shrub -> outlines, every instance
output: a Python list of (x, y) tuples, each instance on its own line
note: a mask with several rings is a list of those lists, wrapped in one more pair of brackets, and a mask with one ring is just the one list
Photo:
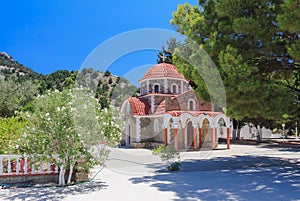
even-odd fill
[(167, 169), (171, 171), (175, 171), (179, 170), (180, 162), (180, 155), (179, 153), (174, 147), (170, 146), (159, 145), (159, 146), (153, 149), (152, 152), (153, 155), (158, 155), (162, 161), (166, 163), (167, 165)]

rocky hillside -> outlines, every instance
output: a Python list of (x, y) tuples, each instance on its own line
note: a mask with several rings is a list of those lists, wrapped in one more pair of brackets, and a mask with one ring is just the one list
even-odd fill
[(21, 64), (14, 60), (12, 56), (11, 56), (5, 52), (0, 52), (0, 76), (3, 77), (10, 77), (15, 76), (20, 79), (42, 79), (43, 76), (42, 75), (35, 72), (29, 68)]
[(121, 102), (124, 98), (136, 95), (137, 88), (124, 78), (113, 75), (108, 71), (104, 72), (96, 71), (91, 68), (89, 69), (84, 69), (80, 72), (76, 71), (59, 70), (53, 73), (47, 75), (43, 75), (38, 73), (23, 65), (14, 60), (12, 56), (4, 52), (0, 52), (0, 78), (13, 79), (17, 83), (21, 83), (28, 80), (37, 85), (40, 94), (42, 94), (47, 90), (57, 89), (61, 91), (62, 89), (73, 87), (75, 83), (90, 87), (95, 93), (95, 97), (99, 99), (99, 103), (104, 107), (107, 107), (110, 103), (117, 107), (119, 106)]

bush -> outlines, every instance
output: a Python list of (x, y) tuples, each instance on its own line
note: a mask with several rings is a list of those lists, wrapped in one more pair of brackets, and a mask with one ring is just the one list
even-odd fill
[(167, 169), (171, 171), (175, 171), (179, 170), (180, 162), (180, 155), (179, 153), (174, 147), (170, 146), (159, 145), (159, 146), (153, 149), (152, 152), (153, 155), (158, 155), (162, 161), (166, 163), (167, 165)]

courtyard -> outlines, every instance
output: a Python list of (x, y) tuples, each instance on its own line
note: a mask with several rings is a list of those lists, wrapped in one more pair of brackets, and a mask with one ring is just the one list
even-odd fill
[(196, 152), (181, 152), (181, 164), (180, 171), (174, 172), (169, 172), (165, 170), (164, 165), (157, 156), (153, 156), (150, 150), (142, 149), (112, 148), (106, 167), (96, 167), (92, 170), (91, 181), (63, 188), (50, 186), (46, 187), (13, 188), (3, 189), (0, 190), (0, 200), (35, 200), (39, 201), (54, 200), (66, 200), (71, 201), (87, 200), (91, 201), (96, 200), (182, 200), (294, 200), (300, 200), (300, 152), (299, 148), (293, 147), (285, 147), (271, 144), (251, 145), (237, 145), (233, 144), (230, 150), (226, 150), (224, 145), (220, 145), (218, 149)]

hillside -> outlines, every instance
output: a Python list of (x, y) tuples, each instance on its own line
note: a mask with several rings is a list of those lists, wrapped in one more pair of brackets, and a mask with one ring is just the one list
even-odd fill
[(19, 63), (13, 59), (14, 58), (5, 52), (0, 52), (0, 76), (3, 77), (10, 77), (15, 76), (20, 79), (33, 79), (31, 80), (38, 79), (42, 79), (43, 76), (42, 75), (35, 72), (29, 68), (24, 66), (24, 65)]
[(4, 52), (0, 52), (0, 110), (0, 117), (8, 117), (13, 115), (16, 110), (30, 110), (30, 103), (36, 95), (43, 95), (48, 90), (52, 90), (56, 89), (60, 91), (80, 85), (87, 86), (95, 93), (95, 96), (98, 100), (101, 107), (104, 108), (110, 105), (117, 107), (119, 107), (122, 100), (127, 97), (136, 96), (137, 88), (124, 78), (113, 75), (108, 71), (104, 72), (96, 71), (91, 68), (89, 69), (84, 69), (80, 72), (76, 71), (59, 70), (53, 73), (46, 75), (40, 74), (21, 64), (14, 60), (11, 56)]

